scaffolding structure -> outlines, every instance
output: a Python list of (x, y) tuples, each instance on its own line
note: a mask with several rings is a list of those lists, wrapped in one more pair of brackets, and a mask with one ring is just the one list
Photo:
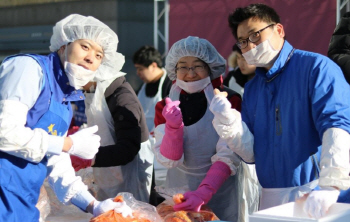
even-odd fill
[[(169, 11), (170, 7), (169, 4), (169, 0), (154, 0), (154, 47), (162, 54), (162, 58), (164, 58), (167, 54), (169, 47)], [(160, 24), (164, 24), (163, 28)]]
[(337, 6), (336, 17), (337, 15), (336, 21), (336, 23), (337, 25), (340, 20), (342, 15), (347, 12), (350, 11), (350, 0), (337, 0)]

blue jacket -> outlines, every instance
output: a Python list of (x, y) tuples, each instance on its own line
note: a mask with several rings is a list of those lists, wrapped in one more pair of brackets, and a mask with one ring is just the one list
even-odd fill
[(266, 69), (256, 68), (256, 76), (246, 84), (242, 109), (242, 118), (254, 136), (254, 151), (257, 176), (263, 188), (280, 188), (301, 186), (318, 178), (317, 166), (319, 159), (323, 134), (328, 128), (335, 127), (350, 132), (350, 89), (340, 69), (336, 64), (326, 57), (315, 53), (295, 49), (286, 41), (272, 68), (266, 74)]

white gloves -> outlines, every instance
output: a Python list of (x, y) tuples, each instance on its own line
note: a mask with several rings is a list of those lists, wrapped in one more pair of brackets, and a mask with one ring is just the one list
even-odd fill
[(113, 210), (115, 210), (115, 212), (122, 214), (122, 215), (124, 218), (129, 217), (127, 216), (133, 217), (132, 213), (132, 209), (123, 201), (124, 202), (118, 202), (118, 204), (122, 204)]
[(231, 125), (236, 119), (236, 117), (232, 108), (231, 110), (231, 105), (229, 101), (222, 95), (218, 94), (214, 96), (214, 97), (212, 100), (209, 108), (211, 111), (220, 122), (221, 123), (227, 125)]
[(69, 154), (77, 156), (84, 159), (92, 159), (98, 151), (98, 150), (100, 146), (100, 136), (99, 136), (95, 134), (99, 128), (96, 124), (95, 126), (83, 129), (69, 136), (72, 140), (73, 144), (71, 148), (68, 152)]
[(253, 149), (254, 143), (254, 137), (246, 125), (241, 118), (241, 114), (236, 110), (231, 108), (231, 104), (226, 98), (224, 94), (218, 93), (216, 91), (216, 94), (212, 100), (209, 107), (210, 111), (214, 114), (213, 126), (220, 137), (225, 140), (230, 149), (241, 157), (244, 161), (249, 162), (255, 162)]
[(101, 202), (96, 200), (94, 203), (93, 208), (93, 214), (95, 218), (101, 214), (113, 209), (118, 213), (121, 213), (123, 217), (127, 217), (128, 216), (132, 217), (132, 210), (129, 206), (128, 207), (124, 201), (122, 202), (114, 202), (112, 198), (108, 199), (107, 199)]
[(332, 187), (326, 187), (319, 190), (315, 190), (310, 193), (304, 205), (304, 211), (311, 217), (318, 219), (324, 216), (328, 210), (330, 206), (334, 204), (337, 200), (340, 193), (340, 191)]

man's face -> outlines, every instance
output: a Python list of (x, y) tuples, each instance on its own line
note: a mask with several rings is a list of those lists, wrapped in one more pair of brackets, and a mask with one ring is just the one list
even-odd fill
[(158, 76), (156, 70), (157, 65), (154, 61), (152, 64), (147, 67), (139, 64), (134, 64), (135, 68), (136, 68), (136, 72), (140, 79), (145, 83), (149, 83), (155, 81), (153, 80), (157, 80), (156, 77)]
[[(244, 53), (255, 47), (264, 41), (268, 39), (269, 39), (272, 46), (275, 50), (279, 50), (282, 48), (284, 40), (284, 33), (283, 26), (278, 23), (260, 32), (260, 40), (257, 41), (253, 43), (249, 41), (248, 42), (248, 46), (244, 48), (241, 48), (242, 53)], [(260, 30), (272, 24), (269, 24), (255, 18), (249, 18), (238, 25), (237, 32), (237, 34), (238, 40), (245, 39), (246, 39), (251, 35)]]
[(61, 47), (61, 53), (60, 51), (61, 59), (62, 63), (64, 63), (65, 59), (69, 62), (83, 67), (84, 68), (92, 71), (96, 71), (100, 65), (102, 61), (104, 55), (102, 47), (92, 40), (80, 39), (73, 42), (67, 46), (67, 58), (65, 58), (66, 55), (64, 51), (64, 47)]

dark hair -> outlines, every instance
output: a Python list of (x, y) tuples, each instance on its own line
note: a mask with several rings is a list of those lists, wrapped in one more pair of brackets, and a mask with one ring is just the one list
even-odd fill
[(161, 67), (162, 69), (162, 60), (161, 55), (158, 50), (151, 46), (147, 46), (147, 45), (142, 47), (135, 52), (133, 56), (133, 63), (135, 64), (139, 64), (144, 66), (147, 67), (153, 63), (154, 61), (160, 69)]
[(232, 48), (233, 53), (235, 51), (236, 51), (241, 54), (242, 54), (242, 52), (240, 48), (235, 44), (234, 44)]
[(250, 18), (255, 18), (261, 21), (268, 23), (280, 23), (280, 18), (279, 16), (274, 9), (264, 4), (251, 4), (246, 7), (242, 8), (237, 8), (229, 15), (228, 20), (232, 33), (237, 40), (237, 29), (239, 24), (244, 21)]

